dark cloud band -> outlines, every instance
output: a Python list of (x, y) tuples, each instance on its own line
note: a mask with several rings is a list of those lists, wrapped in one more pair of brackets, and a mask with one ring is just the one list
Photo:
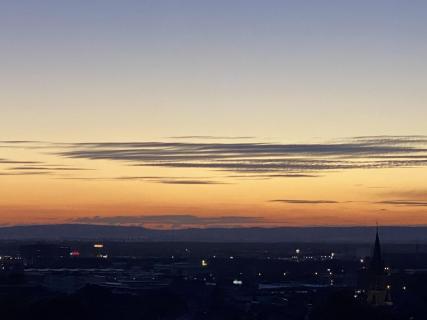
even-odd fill
[(210, 217), (206, 217), (191, 215), (175, 214), (170, 214), (166, 215), (158, 215), (120, 216), (116, 216), (104, 217), (106, 216), (84, 217), (78, 218), (71, 220), (74, 222), (81, 223), (98, 224), (121, 225), (134, 225), (155, 224), (172, 225), (176, 227), (187, 226), (212, 226), (219, 225), (223, 226), (226, 225), (255, 224), (265, 222), (265, 219), (261, 217), (247, 216), (230, 216)]
[(61, 156), (71, 158), (98, 159), (120, 161), (139, 166), (150, 166), (180, 168), (202, 168), (233, 172), (241, 174), (246, 173), (275, 175), (304, 176), (329, 170), (367, 169), (382, 168), (415, 167), (427, 166), (427, 136), (380, 136), (378, 137), (359, 137), (327, 143), (315, 144), (281, 144), (248, 142), (244, 143), (148, 142), (132, 142), (78, 143), (66, 145), (64, 151), (57, 153)]

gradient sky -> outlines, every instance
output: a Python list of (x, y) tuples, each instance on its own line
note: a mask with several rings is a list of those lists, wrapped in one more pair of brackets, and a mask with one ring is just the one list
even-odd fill
[(427, 80), (427, 3), (423, 1), (246, 1), (0, 1), (0, 173), (0, 224), (78, 222), (138, 224), (161, 227), (240, 225), (313, 225), (418, 224), (427, 224)]

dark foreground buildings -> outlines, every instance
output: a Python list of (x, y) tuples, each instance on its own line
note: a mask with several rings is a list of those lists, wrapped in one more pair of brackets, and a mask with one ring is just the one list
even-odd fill
[(37, 243), (8, 242), (0, 244), (0, 310), (3, 319), (159, 319), (202, 320), (224, 319), (261, 320), (288, 319), (292, 320), (343, 319), (427, 319), (427, 247), (418, 245), (387, 245), (383, 249), (380, 244), (380, 238), (377, 232), (373, 248), (362, 244), (307, 244), (175, 243), (87, 242)]

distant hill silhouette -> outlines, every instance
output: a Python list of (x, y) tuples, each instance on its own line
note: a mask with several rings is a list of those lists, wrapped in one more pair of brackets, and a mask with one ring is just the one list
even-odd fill
[[(0, 240), (89, 240), (94, 239), (140, 241), (184, 241), (227, 242), (344, 242), (371, 243), (375, 233), (375, 227), (290, 227), (268, 228), (219, 228), (164, 230), (149, 229), (136, 226), (121, 226), (78, 224), (54, 224), (50, 225), (31, 225), (0, 227)], [(385, 226), (380, 229), (382, 241), (392, 243), (427, 243), (427, 227), (397, 227)]]

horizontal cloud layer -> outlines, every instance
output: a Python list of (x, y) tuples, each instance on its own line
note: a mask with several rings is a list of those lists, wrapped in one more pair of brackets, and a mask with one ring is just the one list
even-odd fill
[(427, 166), (427, 136), (380, 136), (376, 137), (358, 137), (326, 143), (308, 144), (283, 144), (247, 142), (243, 143), (149, 142), (124, 142), (78, 143), (63, 145), (64, 151), (57, 154), (69, 158), (99, 159), (120, 161), (137, 166), (150, 166), (180, 168), (202, 168), (234, 172), (241, 174), (265, 174), (286, 177), (310, 176), (321, 171), (334, 170), (409, 167)]
[(196, 185), (204, 185), (221, 184), (225, 184), (225, 182), (221, 182), (213, 180), (207, 180), (210, 178), (202, 177), (197, 178), (179, 177), (155, 176), (123, 176), (119, 177), (62, 177), (59, 179), (74, 180), (80, 180), (93, 181), (106, 180), (115, 181), (113, 180), (124, 181), (128, 180), (131, 181), (142, 181), (155, 183), (168, 184)]
[(387, 200), (383, 201), (376, 202), (379, 204), (391, 205), (400, 206), (404, 206), (423, 207), (427, 207), (427, 199), (426, 201), (416, 200)]
[(40, 162), (34, 161), (22, 161), (16, 160), (4, 159), (0, 158), (0, 164), (9, 164), (14, 165), (31, 164), (40, 164)]
[(191, 135), (187, 136), (178, 136), (168, 137), (171, 139), (191, 139), (210, 140), (240, 140), (253, 139), (256, 137), (246, 136), (217, 136), (199, 135)]
[[(323, 172), (343, 170), (384, 168), (423, 167), (427, 166), (427, 136), (376, 136), (356, 137), (320, 143), (308, 143), (292, 144), (257, 142), (251, 137), (179, 136), (175, 141), (141, 142), (103, 142), (81, 143), (62, 143), (31, 141), (1, 141), (0, 147), (11, 148), (26, 148), (47, 151), (58, 156), (72, 159), (107, 160), (120, 162), (126, 165), (177, 168), (203, 169), (230, 172), (222, 178), (262, 179), (283, 178), (310, 178), (322, 176)], [(17, 174), (22, 175), (27, 174), (58, 173), (68, 171), (78, 171), (87, 169), (70, 166), (56, 166), (34, 161), (0, 159), (0, 163), (3, 167), (3, 175)], [(169, 184), (223, 184), (225, 180), (217, 181), (207, 178), (186, 177), (180, 178), (158, 177), (150, 182)], [(231, 141), (232, 139), (250, 139), (243, 142)], [(219, 142), (214, 139), (226, 139), (230, 141)]]
[(126, 215), (120, 216), (105, 216), (83, 217), (74, 219), (71, 221), (79, 223), (100, 224), (123, 225), (143, 225), (147, 224), (166, 225), (177, 227), (188, 226), (227, 226), (255, 224), (265, 222), (264, 218), (260, 217), (246, 216), (231, 216), (209, 217), (205, 217), (192, 215), (172, 214), (166, 215), (149, 215), (127, 216)]
[(270, 200), (270, 202), (279, 202), (291, 204), (334, 204), (339, 203), (338, 201), (330, 200), (309, 200), (291, 199), (276, 199), (274, 200)]

